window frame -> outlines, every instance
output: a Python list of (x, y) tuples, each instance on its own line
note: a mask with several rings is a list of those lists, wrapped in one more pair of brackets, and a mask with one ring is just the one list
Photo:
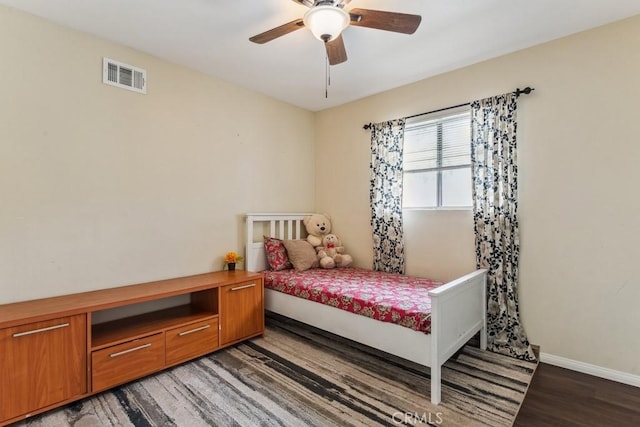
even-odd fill
[[(437, 121), (436, 161), (438, 166), (429, 168), (417, 169), (408, 171), (403, 169), (403, 181), (406, 174), (430, 172), (436, 172), (436, 206), (421, 206), (405, 207), (403, 202), (402, 210), (412, 211), (427, 210), (472, 210), (473, 206), (473, 201), (471, 197), (469, 205), (459, 206), (443, 206), (443, 181), (442, 172), (449, 170), (467, 169), (471, 170), (471, 157), (468, 164), (452, 166), (442, 166), (443, 160), (443, 122), (448, 118), (459, 115), (466, 114), (469, 118), (469, 126), (471, 126), (471, 115), (470, 105), (464, 105), (422, 115), (407, 119), (404, 132), (407, 133), (407, 128), (418, 127), (422, 124), (429, 121)], [(470, 181), (469, 186), (473, 185)]]

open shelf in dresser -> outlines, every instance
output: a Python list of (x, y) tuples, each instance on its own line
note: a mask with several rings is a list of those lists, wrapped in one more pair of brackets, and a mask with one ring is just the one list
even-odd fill
[(208, 319), (217, 318), (219, 313), (218, 306), (218, 288), (190, 293), (190, 303), (174, 307), (167, 308), (142, 314), (109, 321), (92, 325), (91, 336), (91, 350), (97, 350), (156, 333)]

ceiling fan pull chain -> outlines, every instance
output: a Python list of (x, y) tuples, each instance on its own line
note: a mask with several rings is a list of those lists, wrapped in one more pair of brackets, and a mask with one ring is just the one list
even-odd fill
[(325, 71), (325, 99), (328, 99), (328, 87), (330, 84), (330, 68), (328, 55), (326, 56)]

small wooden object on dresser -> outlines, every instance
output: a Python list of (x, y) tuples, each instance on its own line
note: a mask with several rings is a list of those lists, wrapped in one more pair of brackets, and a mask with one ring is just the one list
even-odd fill
[[(222, 271), (192, 276), (10, 304), (0, 305), (0, 427), (175, 365), (235, 343), (264, 333), (263, 274), (240, 271)], [(178, 297), (188, 302), (178, 306), (96, 324), (91, 319), (115, 308)]]

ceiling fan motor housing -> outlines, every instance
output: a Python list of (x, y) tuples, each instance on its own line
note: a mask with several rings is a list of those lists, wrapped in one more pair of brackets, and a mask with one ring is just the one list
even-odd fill
[(304, 25), (309, 28), (316, 38), (325, 42), (331, 41), (338, 37), (341, 33), (349, 24), (350, 18), (349, 14), (339, 7), (335, 6), (333, 2), (329, 1), (328, 4), (321, 4), (320, 2), (315, 6), (306, 12), (303, 19)]

